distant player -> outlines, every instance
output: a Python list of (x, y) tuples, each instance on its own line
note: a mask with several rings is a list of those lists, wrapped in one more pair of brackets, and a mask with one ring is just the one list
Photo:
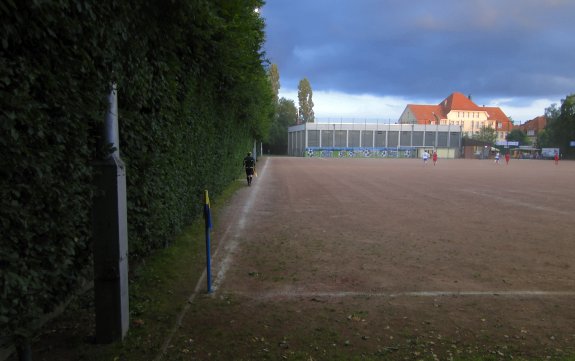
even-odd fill
[(437, 151), (434, 151), (432, 158), (434, 166), (435, 166), (438, 158)]
[(505, 155), (505, 157), (506, 165), (510, 164), (509, 163), (510, 157), (510, 155), (508, 151)]
[(245, 157), (243, 161), (243, 165), (245, 169), (248, 186), (251, 186), (251, 184), (253, 176), (255, 169), (255, 159), (251, 156), (251, 152), (248, 152), (246, 157)]
[(425, 166), (426, 165), (427, 165), (428, 160), (430, 155), (427, 151), (428, 150), (425, 150), (422, 156), (422, 158)]
[(495, 157), (494, 163), (496, 164), (500, 164), (500, 154), (498, 151), (495, 156)]
[(554, 159), (555, 165), (558, 165), (559, 159), (559, 155), (557, 151), (556, 151), (554, 155)]

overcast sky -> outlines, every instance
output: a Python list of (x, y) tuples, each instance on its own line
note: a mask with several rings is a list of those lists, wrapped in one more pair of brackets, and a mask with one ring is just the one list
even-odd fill
[(521, 123), (543, 114), (545, 108), (575, 91), (575, 0), (271, 0), (259, 11), (266, 22), (266, 57), (280, 69), (280, 95), (297, 102), (297, 88), (299, 81), (305, 77), (310, 81), (313, 92), (314, 110), (317, 118), (398, 119), (407, 104), (438, 104), (453, 92), (469, 93), (477, 105), (500, 106), (506, 114)]

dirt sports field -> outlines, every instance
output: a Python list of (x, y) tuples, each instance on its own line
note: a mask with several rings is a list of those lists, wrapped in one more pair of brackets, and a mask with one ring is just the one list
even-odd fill
[(494, 359), (565, 359), (566, 355), (575, 355), (575, 162), (562, 161), (557, 167), (553, 161), (517, 160), (497, 165), (487, 160), (444, 160), (425, 166), (421, 160), (274, 158), (262, 158), (258, 163), (258, 176), (251, 187), (245, 187), (220, 214), (212, 236), (214, 244), (213, 272), (215, 292), (207, 296), (202, 279), (178, 330), (174, 334), (163, 360), (291, 360), (368, 359), (372, 360), (473, 359), (479, 354)]

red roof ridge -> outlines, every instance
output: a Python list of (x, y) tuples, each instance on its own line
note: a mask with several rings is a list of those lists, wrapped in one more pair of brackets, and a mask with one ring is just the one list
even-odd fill
[(449, 111), (456, 110), (481, 110), (473, 101), (463, 94), (459, 92), (454, 92), (442, 101), (439, 105), (444, 108), (445, 113), (449, 113)]
[(480, 107), (480, 110), (482, 110), (486, 111), (488, 115), (488, 119), (490, 120), (509, 121), (509, 119), (501, 109), (500, 107), (486, 106), (482, 107)]
[(446, 115), (440, 105), (430, 105), (412, 104), (408, 104), (408, 108), (411, 109), (412, 113), (414, 114), (415, 118), (419, 120), (434, 121), (438, 122), (442, 119), (446, 119)]

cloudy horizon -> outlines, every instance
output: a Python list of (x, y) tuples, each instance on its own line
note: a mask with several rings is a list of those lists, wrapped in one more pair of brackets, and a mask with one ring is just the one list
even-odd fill
[(477, 105), (498, 106), (518, 124), (544, 114), (544, 109), (552, 104), (560, 105), (560, 100), (575, 91), (575, 74), (571, 62), (575, 57), (574, 24), (570, 18), (575, 11), (575, 3), (563, 0), (471, 0), (463, 2), (450, 0), (404, 2), (399, 0), (315, 1), (292, 0), (288, 1), (270, 0), (260, 11), (266, 23), (266, 57), (278, 66), (280, 77), (280, 95), (297, 103), (297, 87), (300, 80), (307, 77), (313, 90), (314, 111), (317, 118), (376, 118), (397, 120), (407, 104), (438, 104), (453, 92), (469, 93)]
[[(378, 96), (367, 94), (348, 94), (340, 92), (324, 91), (317, 91), (313, 91), (314, 112), (316, 117), (322, 121), (331, 120), (338, 121), (342, 119), (349, 121), (375, 121), (396, 122), (408, 104), (437, 105), (451, 93), (442, 98), (433, 100), (423, 99), (412, 99), (389, 96)], [(544, 115), (544, 109), (554, 104), (560, 106), (561, 100), (541, 98), (529, 101), (523, 100), (518, 104), (516, 99), (491, 99), (481, 102), (472, 96), (472, 101), (479, 106), (500, 107), (508, 117), (512, 119), (516, 125), (522, 124), (538, 116)], [(286, 91), (280, 90), (279, 96), (291, 100), (298, 106), (297, 89)]]

